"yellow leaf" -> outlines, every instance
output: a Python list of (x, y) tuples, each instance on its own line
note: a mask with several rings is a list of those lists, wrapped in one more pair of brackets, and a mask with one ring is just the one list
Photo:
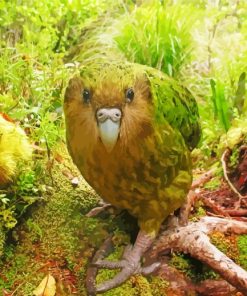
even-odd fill
[(56, 283), (54, 278), (52, 275), (48, 274), (41, 282), (37, 288), (33, 291), (33, 295), (38, 296), (54, 296), (56, 292)]

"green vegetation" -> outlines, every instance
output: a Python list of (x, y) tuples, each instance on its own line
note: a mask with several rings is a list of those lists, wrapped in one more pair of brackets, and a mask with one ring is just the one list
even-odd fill
[(159, 69), (171, 76), (175, 76), (179, 74), (183, 65), (189, 60), (192, 44), (190, 31), (193, 23), (196, 19), (195, 15), (195, 11), (191, 5), (171, 4), (167, 2), (163, 4), (155, 0), (153, 5), (147, 4), (141, 6), (132, 12), (124, 16), (119, 22), (119, 31), (116, 35), (115, 39), (119, 48), (127, 58), (127, 60), (142, 64), (146, 64)]
[(239, 262), (241, 266), (245, 269), (247, 269), (247, 250), (246, 246), (247, 242), (247, 235), (242, 235), (238, 237), (237, 242), (238, 247), (239, 251)]
[(209, 182), (205, 184), (204, 188), (207, 189), (214, 190), (220, 186), (221, 182), (221, 180), (217, 178), (213, 178), (213, 179), (209, 181)]
[[(113, 296), (117, 295), (122, 296), (134, 295), (149, 296), (155, 295), (160, 296), (166, 296), (166, 290), (169, 285), (164, 279), (157, 277), (151, 277), (148, 279), (140, 275), (133, 276), (121, 286), (111, 290), (102, 294), (105, 296)], [(100, 270), (97, 276), (97, 283), (100, 283), (114, 277), (119, 270), (111, 270), (103, 269), (105, 270)], [(123, 252), (123, 246), (115, 249), (114, 253), (106, 258), (113, 261), (120, 258)]]
[[(95, 219), (88, 221), (83, 214), (96, 205), (98, 198), (94, 192), (90, 189), (86, 183), (81, 181), (77, 188), (73, 188), (68, 179), (61, 173), (66, 164), (61, 164), (56, 162), (53, 167), (52, 172), (54, 184), (53, 187), (49, 187), (43, 194), (42, 204), (33, 205), (29, 215), (25, 223), (20, 225), (12, 234), (12, 242), (6, 245), (4, 254), (0, 262), (2, 273), (5, 277), (0, 277), (0, 287), (9, 290), (13, 290), (18, 288), (18, 295), (31, 296), (34, 289), (39, 283), (46, 273), (51, 269), (59, 276), (68, 273), (67, 268), (74, 272), (74, 277), (84, 278), (88, 258), (90, 257), (94, 248), (99, 246), (107, 234), (105, 223)], [(85, 293), (83, 282), (77, 288), (79, 295)], [(72, 285), (71, 281), (67, 281), (64, 288), (68, 292)], [(70, 162), (66, 166), (70, 165), (73, 170), (73, 173), (77, 173)], [(46, 182), (50, 182), (48, 176)]]
[(187, 255), (179, 253), (173, 253), (170, 261), (169, 264), (174, 267), (179, 271), (184, 274), (190, 279), (194, 282), (199, 282), (208, 279), (216, 279), (220, 277), (211, 269), (207, 266), (196, 260)]
[[(193, 153), (197, 167), (217, 166), (222, 152), (227, 147), (233, 150), (231, 157), (231, 168), (236, 167), (238, 156), (236, 147), (247, 142), (247, 104), (246, 83), (247, 61), (247, 1), (227, 0), (222, 1), (196, 0), (137, 1), (125, 0), (65, 0), (41, 1), (36, 0), (14, 1), (1, 0), (0, 8), (0, 112), (6, 114), (20, 125), (27, 135), (33, 147), (33, 159), (20, 165), (16, 177), (11, 185), (0, 190), (0, 287), (12, 292), (17, 288), (16, 295), (30, 296), (51, 265), (58, 277), (69, 272), (74, 274), (76, 285), (70, 278), (64, 288), (68, 296), (74, 284), (78, 295), (84, 295), (85, 270), (92, 254), (109, 232), (115, 232), (114, 241), (117, 249), (112, 258), (118, 257), (122, 245), (127, 242), (126, 229), (121, 221), (122, 217), (87, 218), (83, 215), (97, 203), (98, 197), (83, 181), (73, 188), (69, 180), (80, 175), (68, 159), (64, 146), (65, 138), (65, 128), (62, 109), (64, 91), (70, 77), (79, 72), (84, 63), (98, 55), (103, 59), (119, 58), (155, 67), (180, 80), (194, 93), (198, 101), (203, 133), (199, 149)], [(107, 295), (137, 295), (165, 295), (166, 282), (162, 279), (134, 276), (121, 287), (104, 294)], [(246, 269), (246, 236), (238, 236), (237, 243), (239, 254), (228, 246), (229, 241), (219, 246), (222, 251), (234, 254), (233, 258)], [(195, 280), (197, 271), (195, 263), (180, 255), (172, 255), (171, 264)], [(103, 270), (98, 277), (98, 282), (112, 276), (114, 272)], [(221, 183), (218, 177), (207, 184), (207, 189), (215, 189)], [(215, 274), (204, 267), (200, 267), (205, 278), (214, 278)], [(204, 209), (199, 205), (193, 220), (205, 214)], [(212, 239), (217, 246), (218, 237)]]

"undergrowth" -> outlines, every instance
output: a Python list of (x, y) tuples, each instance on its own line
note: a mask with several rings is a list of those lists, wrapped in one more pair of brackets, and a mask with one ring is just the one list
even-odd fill
[[(12, 185), (0, 190), (0, 251), (3, 255), (1, 264), (5, 269), (8, 279), (1, 280), (0, 285), (10, 290), (22, 283), (21, 274), (35, 271), (35, 263), (18, 243), (22, 238), (18, 229), (24, 227), (27, 238), (32, 247), (41, 244), (47, 253), (54, 255), (55, 248), (59, 257), (62, 253), (71, 270), (74, 270), (78, 277), (84, 278), (87, 258), (81, 264), (76, 260), (84, 254), (86, 258), (90, 257), (92, 248), (99, 246), (106, 233), (106, 228), (113, 230), (113, 220), (99, 223), (93, 219), (85, 219), (84, 215), (96, 201), (87, 189), (80, 191), (68, 189), (51, 173), (57, 161), (63, 163), (63, 157), (57, 152), (65, 141), (65, 128), (62, 109), (64, 90), (68, 81), (86, 60), (92, 59), (95, 53), (103, 58), (120, 59), (152, 66), (182, 81), (194, 94), (198, 102), (203, 133), (199, 149), (194, 152), (197, 165), (203, 167), (216, 166), (222, 153), (226, 147), (233, 147), (240, 144), (247, 136), (246, 125), (247, 106), (246, 93), (247, 49), (247, 21), (246, 17), (247, 5), (246, 1), (214, 1), (200, 0), (158, 1), (104, 0), (40, 1), (36, 0), (18, 1), (9, 1), (5, 0), (0, 2), (0, 112), (6, 114), (24, 129), (34, 150), (32, 160), (21, 167)], [(155, 278), (147, 282), (143, 277), (134, 277), (126, 285), (136, 286), (133, 291), (140, 291), (141, 286), (147, 293), (156, 287)], [(20, 295), (30, 295), (40, 279), (41, 275), (36, 279), (26, 280), (19, 291)], [(187, 258), (173, 256), (172, 263), (186, 272), (192, 272)], [(246, 268), (245, 235), (238, 238), (239, 261)], [(219, 185), (218, 181), (213, 181), (207, 185), (212, 189)], [(61, 195), (61, 199), (52, 200), (56, 189)], [(194, 218), (205, 214), (200, 207)], [(232, 167), (236, 162), (236, 156), (232, 153), (231, 162)], [(6, 239), (15, 240), (14, 244), (4, 244)], [(158, 280), (157, 286), (162, 287), (167, 285)], [(42, 206), (40, 211), (33, 211), (38, 204)], [(93, 237), (93, 246), (89, 243), (87, 237)], [(99, 276), (108, 277), (110, 274), (102, 272)], [(26, 265), (33, 266), (29, 271), (25, 270)], [(70, 193), (75, 198), (71, 203)], [(209, 271), (209, 278), (215, 276)], [(84, 287), (80, 287), (81, 291), (85, 292)], [(54, 225), (60, 227), (52, 229)]]

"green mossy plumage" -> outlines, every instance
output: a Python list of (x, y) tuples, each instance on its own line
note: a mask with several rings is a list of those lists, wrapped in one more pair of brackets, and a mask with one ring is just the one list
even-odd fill
[[(197, 106), (195, 100), (189, 91), (175, 80), (155, 69), (142, 65), (124, 62), (104, 62), (100, 61), (86, 63), (81, 70), (80, 77), (72, 78), (66, 91), (64, 107), (67, 131), (67, 141), (70, 153), (75, 163), (87, 181), (99, 194), (103, 199), (120, 208), (127, 209), (133, 216), (137, 217), (140, 228), (149, 233), (156, 234), (163, 220), (171, 213), (183, 204), (192, 181), (190, 150), (199, 142), (200, 132)], [(118, 141), (111, 153), (107, 153), (100, 139), (95, 113), (101, 108), (120, 108), (122, 114), (121, 125)], [(127, 103), (125, 96), (126, 90), (132, 87), (135, 94), (133, 102)], [(91, 95), (90, 103), (83, 103), (82, 93), (85, 88)]]
[(143, 66), (148, 76), (151, 85), (154, 102), (156, 110), (156, 117), (158, 121), (162, 122), (165, 120), (174, 128), (178, 129), (183, 136), (186, 143), (190, 150), (196, 147), (199, 141), (200, 137), (200, 126), (198, 118), (198, 109), (196, 101), (191, 92), (185, 87), (174, 79), (163, 73), (155, 69), (149, 67)]

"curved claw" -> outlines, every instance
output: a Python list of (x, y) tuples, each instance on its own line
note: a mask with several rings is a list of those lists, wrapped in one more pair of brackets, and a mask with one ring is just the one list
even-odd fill
[(148, 266), (142, 268), (141, 270), (141, 274), (144, 275), (149, 275), (149, 274), (154, 272), (155, 271), (160, 267), (161, 263), (162, 262), (156, 262)]
[(95, 217), (100, 214), (106, 210), (110, 209), (108, 208), (113, 208), (115, 207), (110, 204), (105, 203), (101, 205), (90, 210), (86, 215), (86, 217)]
[(140, 266), (141, 265), (137, 266), (133, 264), (129, 264), (129, 262), (124, 261), (120, 261), (120, 263), (125, 263), (125, 265), (122, 269), (122, 271), (117, 274), (114, 278), (107, 281), (101, 284), (97, 287), (96, 288), (97, 293), (102, 293), (108, 290), (116, 287), (120, 285), (126, 281), (130, 276), (140, 272), (141, 269)]

